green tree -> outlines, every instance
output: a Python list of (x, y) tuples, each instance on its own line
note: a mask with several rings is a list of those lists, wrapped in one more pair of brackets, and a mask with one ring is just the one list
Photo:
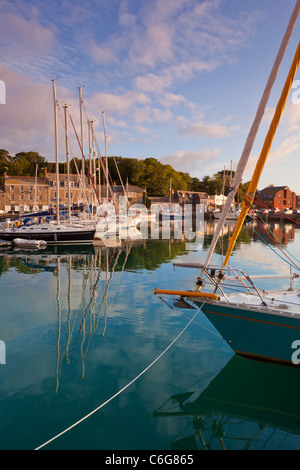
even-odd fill
[(36, 168), (38, 168), (38, 176), (42, 176), (43, 172), (42, 168), (47, 167), (47, 160), (42, 156), (39, 153), (32, 151), (28, 152), (22, 152), (18, 153), (12, 158), (10, 171), (17, 176), (35, 176), (36, 172)]
[(6, 172), (9, 173), (11, 162), (12, 158), (7, 150), (3, 149), (0, 149), (0, 175), (2, 175)]

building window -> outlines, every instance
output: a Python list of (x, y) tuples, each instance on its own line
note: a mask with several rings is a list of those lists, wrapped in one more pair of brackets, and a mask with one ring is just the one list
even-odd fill
[(15, 190), (15, 186), (10, 186), (10, 191), (14, 191)]
[(33, 201), (33, 196), (31, 194), (29, 197), (30, 202), (32, 199)]
[(24, 187), (22, 186), (20, 186), (20, 192), (23, 192), (24, 191)]
[(40, 202), (43, 198), (42, 195), (40, 195), (39, 198)]
[(20, 196), (20, 200), (24, 200), (24, 194), (21, 194)]
[(38, 187), (38, 191), (41, 192), (42, 192), (42, 187)]
[(14, 195), (11, 195), (10, 198), (11, 201), (14, 200)]

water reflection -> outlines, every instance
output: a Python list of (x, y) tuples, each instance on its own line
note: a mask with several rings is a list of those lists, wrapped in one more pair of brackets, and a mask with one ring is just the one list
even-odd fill
[[(98, 246), (48, 247), (42, 251), (9, 249), (0, 256), (0, 277), (12, 274), (16, 283), (21, 282), (23, 286), (33, 278), (32, 291), (27, 291), (27, 304), (35, 303), (37, 318), (33, 309), (27, 317), (33, 328), (44, 327), (52, 328), (56, 321), (56, 392), (59, 387), (59, 381), (63, 370), (79, 352), (81, 365), (80, 378), (84, 380), (87, 355), (96, 332), (98, 337), (105, 338), (110, 312), (114, 311), (115, 303), (121, 306), (118, 311), (122, 311), (122, 303), (128, 305), (120, 297), (119, 287), (123, 289), (122, 282), (123, 274), (157, 270), (164, 263), (168, 262), (178, 255), (186, 253), (185, 243), (180, 241), (158, 240), (141, 243), (131, 242), (122, 244), (122, 247), (110, 248)], [(26, 288), (19, 286), (20, 306), (15, 302), (7, 302), (7, 311), (12, 310), (14, 321), (18, 320), (23, 325), (23, 313), (25, 306), (21, 299), (25, 294)], [(2, 320), (1, 333), (6, 342), (10, 342), (15, 334), (9, 322)], [(130, 298), (139, 287), (135, 283), (127, 293)], [(25, 335), (27, 330), (20, 328), (17, 336)], [(32, 339), (28, 338), (28, 344)]]
[(182, 433), (170, 443), (170, 448), (174, 450), (199, 449), (237, 449), (241, 450), (254, 449), (277, 449), (300, 448), (300, 406), (298, 398), (298, 389), (300, 382), (300, 370), (295, 368), (256, 362), (235, 355), (221, 371), (197, 397), (197, 392), (193, 389), (172, 395), (161, 408), (154, 411), (153, 416), (157, 419), (167, 418), (173, 420), (186, 417), (190, 420), (182, 426)]
[[(194, 286), (194, 271), (173, 269), (172, 261), (194, 256), (196, 261), (203, 261), (215, 224), (206, 223), (204, 236), (191, 241), (168, 239), (130, 241), (119, 246), (48, 247), (42, 251), (6, 250), (0, 253), (1, 308), (0, 315), (1, 338), (7, 345), (7, 364), (0, 368), (2, 446), (6, 448), (33, 448), (79, 419), (115, 393), (155, 359), (187, 323), (181, 312), (169, 308), (152, 294), (156, 286), (177, 288), (190, 282), (189, 288)], [(125, 394), (91, 421), (64, 439), (55, 441), (55, 448), (158, 449), (169, 443), (172, 448), (284, 448), (299, 448), (299, 410), (296, 396), (299, 380), (298, 370), (289, 372), (278, 366), (244, 362), (241, 358), (233, 358), (207, 386), (186, 389), (185, 385), (208, 373), (210, 367), (220, 367), (232, 354), (222, 340), (211, 334), (208, 320), (199, 318), (204, 326), (199, 332), (199, 325), (193, 324), (164, 358)], [(262, 252), (265, 248), (253, 230), (245, 225), (235, 250), (238, 262), (259, 270), (265, 263)], [(226, 246), (227, 238), (232, 233), (233, 224), (228, 223), (219, 246), (219, 254)], [(169, 401), (164, 407), (156, 410), (154, 420), (151, 413), (164, 398)], [(292, 247), (297, 251), (297, 230), (291, 233), (288, 244), (296, 237)], [(161, 425), (167, 415), (170, 423), (176, 421), (175, 427)], [(184, 388), (174, 395), (173, 389), (177, 383)], [(121, 411), (123, 432), (114, 432), (119, 427)]]

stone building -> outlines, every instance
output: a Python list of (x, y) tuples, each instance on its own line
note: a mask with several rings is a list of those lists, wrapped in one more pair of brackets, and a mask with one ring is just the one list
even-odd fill
[[(52, 207), (56, 207), (57, 196), (56, 179), (56, 173), (49, 173), (45, 170), (45, 177), (17, 176), (11, 176), (4, 173), (2, 184), (0, 187), (0, 211), (16, 213), (24, 213), (36, 211), (47, 210)], [(74, 174), (69, 175), (70, 186), (68, 189), (68, 180), (66, 174), (59, 174), (59, 205), (68, 206), (68, 194), (70, 194), (70, 205), (86, 204), (90, 205), (93, 201), (97, 205), (97, 199), (92, 186), (86, 177), (84, 193), (81, 181), (81, 176)], [(114, 196), (109, 195), (109, 200), (115, 199), (116, 201), (121, 196), (127, 195), (129, 204), (138, 203), (144, 203), (144, 195), (145, 191), (137, 186), (126, 185), (125, 194), (122, 186), (112, 185)], [(102, 196), (106, 194), (106, 186), (96, 187), (97, 192), (100, 193), (100, 202), (104, 201)]]

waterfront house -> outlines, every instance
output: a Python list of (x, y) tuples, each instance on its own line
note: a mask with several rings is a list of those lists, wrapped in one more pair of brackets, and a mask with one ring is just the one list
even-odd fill
[[(0, 211), (16, 213), (24, 213), (42, 210), (47, 210), (52, 207), (56, 207), (57, 194), (56, 181), (56, 173), (50, 173), (45, 170), (45, 177), (21, 176), (15, 176), (4, 174), (2, 184), (0, 187)], [(70, 193), (70, 205), (77, 205), (92, 202), (93, 188), (86, 177), (84, 191), (81, 182), (81, 176), (74, 174), (69, 175), (70, 186), (68, 189), (68, 179), (67, 174), (60, 173), (59, 176), (59, 204), (65, 206), (68, 204), (68, 196)], [(116, 185), (112, 186), (115, 199), (122, 195), (126, 194), (130, 204), (139, 203), (143, 203), (145, 190), (136, 186), (126, 185), (125, 192), (122, 186)], [(96, 190), (100, 193), (100, 201), (106, 193), (106, 186), (101, 186), (100, 191), (97, 184)], [(95, 194), (93, 200), (96, 204)], [(109, 200), (112, 199), (110, 194)]]
[[(56, 173), (49, 173), (45, 170), (45, 177), (21, 176), (16, 176), (4, 174), (2, 184), (0, 188), (0, 209), (6, 212), (19, 213), (25, 213), (40, 210), (47, 210), (51, 207), (56, 207)], [(77, 175), (70, 175), (70, 200), (71, 204), (79, 204), (83, 202), (83, 195), (82, 188), (80, 184), (80, 177)], [(68, 201), (68, 191), (67, 174), (59, 174), (59, 201), (61, 205), (66, 205)], [(87, 196), (89, 191), (87, 188)]]
[(271, 210), (277, 208), (281, 211), (286, 208), (292, 209), (292, 210), (296, 209), (296, 194), (287, 186), (269, 186), (261, 190), (256, 192), (254, 203), (257, 209), (267, 208)]

